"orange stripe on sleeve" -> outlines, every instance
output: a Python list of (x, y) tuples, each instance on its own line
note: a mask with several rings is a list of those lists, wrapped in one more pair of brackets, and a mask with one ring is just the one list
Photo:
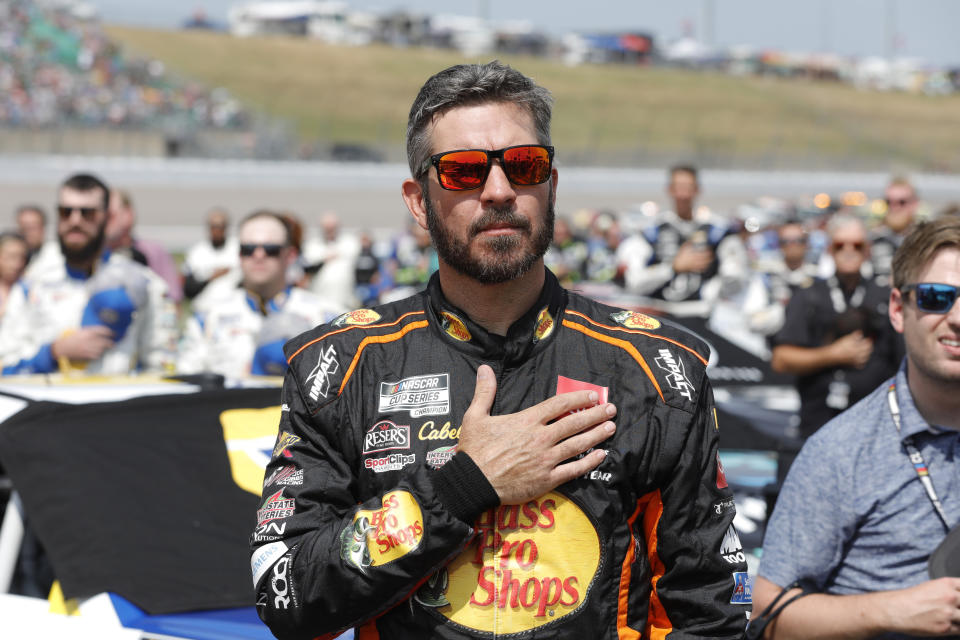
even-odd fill
[(628, 329), (623, 327), (611, 326), (599, 323), (582, 313), (569, 310), (564, 313), (580, 317), (596, 326), (612, 331), (618, 331), (633, 334), (640, 334), (652, 338), (668, 342), (687, 351), (693, 355), (706, 366), (709, 362), (700, 355), (697, 351), (690, 347), (667, 337), (641, 330)]
[(408, 333), (413, 330), (425, 327), (429, 324), (427, 320), (419, 320), (421, 321), (412, 322), (403, 327), (400, 331), (390, 334), (374, 336), (369, 336), (361, 342), (338, 390), (338, 396), (342, 393), (345, 386), (352, 375), (358, 363), (363, 350), (370, 344), (382, 344), (392, 342), (400, 339)]
[(651, 591), (646, 632), (645, 637), (651, 640), (663, 640), (673, 629), (672, 624), (663, 605), (660, 600), (657, 588), (659, 580), (665, 572), (665, 567), (658, 553), (658, 541), (657, 528), (663, 512), (663, 505), (659, 489), (644, 497), (649, 497), (649, 502), (643, 516), (643, 525), (647, 543), (648, 560), (651, 568)]
[(642, 368), (652, 383), (662, 401), (664, 397), (661, 389), (646, 361), (633, 344), (627, 341), (610, 337), (592, 330), (582, 325), (566, 320), (562, 321), (563, 326), (582, 333), (597, 340), (620, 348), (626, 351)]
[(406, 313), (393, 322), (375, 325), (362, 326), (358, 325), (345, 327), (327, 333), (303, 345), (286, 360), (289, 366), (294, 358), (310, 346), (331, 336), (347, 331), (357, 329), (373, 329), (394, 326), (398, 324), (409, 316), (426, 313), (421, 310)]
[(630, 544), (624, 559), (622, 567), (618, 593), (617, 631), (619, 640), (639, 640), (641, 636), (640, 632), (628, 626), (628, 606), (629, 590), (632, 573), (632, 566), (636, 558), (635, 554), (636, 544), (633, 527), (636, 520), (641, 514), (646, 503), (642, 500), (637, 505), (636, 509), (627, 522), (630, 533)]

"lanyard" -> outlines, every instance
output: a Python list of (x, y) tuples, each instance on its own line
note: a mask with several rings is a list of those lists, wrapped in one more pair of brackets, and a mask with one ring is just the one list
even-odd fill
[[(837, 278), (834, 276), (827, 281), (833, 306), (837, 314), (841, 314), (845, 312), (847, 308), (847, 302), (838, 282)], [(862, 281), (855, 289), (850, 299), (850, 306), (853, 308), (859, 308), (863, 301), (866, 292)]]
[[(914, 444), (912, 437), (908, 436), (903, 441), (910, 460), (934, 508), (947, 531), (951, 529), (943, 510), (941, 503), (935, 490), (924, 459)], [(891, 382), (888, 392), (888, 403), (893, 421), (899, 434), (901, 430), (901, 421), (899, 405), (896, 396), (896, 384)]]

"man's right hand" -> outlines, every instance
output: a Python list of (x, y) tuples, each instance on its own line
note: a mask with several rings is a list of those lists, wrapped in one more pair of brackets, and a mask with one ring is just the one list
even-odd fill
[(892, 617), (890, 629), (911, 635), (933, 636), (954, 635), (960, 634), (960, 578), (941, 578), (936, 580), (931, 580), (912, 587), (888, 593), (892, 596), (888, 613)]
[(836, 361), (842, 366), (849, 366), (857, 368), (863, 368), (867, 363), (872, 353), (874, 344), (872, 339), (865, 337), (861, 331), (855, 331), (839, 338), (830, 344), (836, 355)]
[(95, 325), (81, 328), (63, 335), (53, 342), (51, 346), (51, 354), (56, 359), (64, 357), (72, 361), (89, 361), (97, 359), (114, 344), (113, 333), (109, 328), (102, 325)]
[(496, 392), (496, 381), (492, 368), (482, 364), (478, 369), (474, 398), (463, 417), (458, 449), (468, 454), (494, 488), (503, 504), (521, 504), (543, 495), (557, 486), (597, 468), (607, 453), (601, 449), (594, 450), (578, 459), (571, 460), (612, 436), (616, 427), (611, 420), (616, 413), (615, 405), (608, 403), (599, 406), (597, 393), (593, 391), (578, 391), (560, 394), (514, 414), (490, 416)]

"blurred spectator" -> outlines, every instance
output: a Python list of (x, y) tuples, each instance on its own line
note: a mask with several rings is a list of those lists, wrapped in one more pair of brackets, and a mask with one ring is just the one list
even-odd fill
[(905, 177), (894, 177), (885, 188), (884, 199), (887, 208), (882, 224), (872, 232), (870, 240), (872, 275), (881, 286), (889, 286), (893, 255), (903, 240), (909, 233), (916, 221), (919, 200), (915, 188)]
[(0, 321), (1, 323), (11, 291), (17, 284), (22, 276), (26, 266), (28, 250), (26, 241), (20, 234), (12, 232), (2, 232), (0, 236)]
[(238, 245), (235, 239), (228, 237), (229, 214), (223, 209), (214, 207), (207, 215), (208, 239), (198, 242), (188, 250), (181, 267), (184, 277), (183, 293), (188, 298), (195, 298), (208, 284), (238, 268)]
[[(869, 393), (882, 381), (895, 372), (903, 352), (902, 343), (890, 326), (887, 316), (889, 289), (861, 276), (861, 268), (869, 253), (865, 228), (860, 218), (839, 214), (828, 223), (829, 249), (836, 266), (836, 273), (828, 279), (816, 279), (808, 286), (797, 289), (788, 303), (784, 326), (772, 339), (772, 367), (776, 371), (797, 375), (797, 388), (801, 401), (799, 430), (802, 438), (809, 437), (823, 424)], [(786, 472), (785, 463), (780, 470)]]
[(177, 304), (184, 297), (179, 274), (173, 259), (169, 252), (158, 242), (133, 236), (133, 229), (136, 222), (136, 214), (131, 195), (126, 190), (114, 189), (111, 194), (110, 203), (110, 213), (106, 229), (106, 245), (109, 250), (123, 253), (135, 261), (150, 268), (166, 282), (170, 299)]
[(303, 225), (297, 215), (289, 211), (285, 211), (278, 214), (288, 226), (290, 234), (290, 244), (295, 256), (294, 260), (287, 269), (286, 279), (288, 284), (297, 286), (306, 287), (309, 281), (306, 272), (306, 267), (303, 258), (303, 240), (304, 232)]
[[(675, 166), (669, 172), (668, 193), (673, 201), (674, 211), (660, 211), (653, 223), (641, 232), (645, 243), (637, 244), (637, 251), (632, 251), (625, 275), (625, 286), (632, 292), (672, 302), (692, 300), (719, 295), (721, 288), (726, 292), (743, 284), (747, 274), (747, 255), (742, 242), (726, 221), (705, 210), (695, 210), (695, 203), (700, 191), (697, 170), (689, 166)], [(716, 283), (707, 295), (702, 287), (713, 279)]]
[(743, 307), (748, 319), (749, 329), (761, 335), (773, 335), (783, 326), (786, 308), (795, 290), (809, 287), (817, 274), (817, 266), (808, 260), (808, 235), (802, 223), (797, 220), (788, 220), (777, 229), (778, 254), (774, 257), (759, 260), (754, 267), (743, 303)]
[(360, 240), (355, 234), (342, 232), (340, 218), (335, 212), (327, 212), (321, 216), (320, 223), (321, 236), (306, 243), (304, 249), (304, 259), (308, 272), (314, 272), (310, 290), (324, 297), (336, 301), (345, 307), (354, 308), (357, 303), (355, 296), (355, 263), (360, 251)]
[(428, 230), (424, 229), (410, 218), (405, 230), (395, 236), (388, 268), (390, 290), (381, 295), (381, 302), (402, 298), (425, 288), (431, 275), (438, 269), (439, 261)]
[(26, 204), (17, 208), (15, 215), (17, 230), (28, 246), (28, 261), (40, 252), (46, 240), (47, 214), (41, 206), (33, 204)]
[(238, 231), (242, 281), (239, 287), (218, 291), (217, 297), (208, 301), (204, 310), (188, 320), (180, 350), (177, 366), (179, 373), (213, 372), (232, 377), (241, 377), (249, 375), (282, 375), (287, 367), (282, 348), (284, 342), (305, 331), (330, 320), (346, 310), (343, 306), (298, 287), (290, 286), (287, 281), (287, 270), (298, 256), (291, 242), (291, 228), (283, 217), (268, 211), (257, 211), (243, 220)]
[(381, 258), (377, 255), (376, 246), (372, 236), (363, 230), (360, 234), (360, 251), (357, 257), (355, 267), (356, 297), (361, 306), (371, 306), (376, 304), (379, 298), (379, 290), (382, 284), (381, 269)]
[(586, 241), (575, 235), (568, 219), (563, 216), (557, 216), (555, 220), (553, 240), (544, 257), (544, 263), (557, 277), (563, 286), (569, 287), (585, 278), (584, 268), (588, 255), (588, 247)]
[(67, 179), (58, 190), (58, 234), (63, 256), (25, 279), (25, 287), (14, 287), (7, 302), (6, 317), (0, 328), (0, 349), (5, 373), (43, 373), (68, 369), (83, 369), (90, 373), (123, 374), (140, 369), (163, 371), (171, 366), (175, 341), (175, 315), (163, 281), (150, 270), (119, 254), (104, 252), (105, 230), (108, 218), (109, 190), (98, 178), (87, 174), (77, 174)]

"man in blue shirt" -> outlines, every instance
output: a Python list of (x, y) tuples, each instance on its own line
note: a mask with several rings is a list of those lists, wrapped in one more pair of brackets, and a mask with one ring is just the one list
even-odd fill
[(899, 248), (894, 259), (889, 314), (892, 327), (904, 336), (907, 354), (899, 373), (857, 404), (822, 427), (806, 444), (791, 469), (770, 521), (764, 541), (764, 552), (753, 592), (755, 616), (769, 605), (784, 587), (790, 587), (782, 602), (802, 588), (814, 592), (787, 606), (766, 628), (765, 638), (842, 638), (937, 636), (960, 634), (960, 578), (929, 579), (926, 562), (948, 530), (960, 522), (960, 349), (960, 304), (955, 303), (960, 282), (960, 218), (948, 217), (918, 227)]

